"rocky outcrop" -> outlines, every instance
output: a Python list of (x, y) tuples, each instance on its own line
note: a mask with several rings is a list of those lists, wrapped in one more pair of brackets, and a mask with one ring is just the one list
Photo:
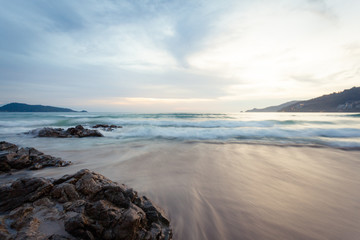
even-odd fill
[(58, 167), (68, 166), (72, 162), (62, 160), (61, 158), (57, 158), (49, 155), (45, 155), (45, 154), (39, 151), (34, 148), (20, 148), (14, 144), (2, 141), (0, 143), (0, 174), (6, 172), (10, 172), (10, 171), (23, 169), (36, 170), (51, 166)]
[(123, 239), (143, 239), (149, 240), (172, 239), (172, 233), (168, 220), (160, 208), (145, 197), (139, 197), (136, 191), (112, 181), (99, 174), (86, 170), (82, 170), (72, 175), (66, 175), (56, 180), (41, 178), (29, 178), (17, 180), (10, 185), (0, 187), (0, 239)]
[(118, 128), (122, 128), (122, 126), (112, 125), (102, 124), (98, 124), (91, 127), (94, 128), (99, 128), (105, 131), (111, 131)]
[(32, 134), (38, 137), (51, 137), (60, 138), (79, 137), (79, 138), (86, 137), (103, 137), (103, 135), (98, 131), (84, 128), (82, 125), (77, 125), (76, 127), (65, 130), (61, 128), (47, 128), (47, 127), (39, 129), (31, 130), (33, 131), (28, 132), (28, 134)]

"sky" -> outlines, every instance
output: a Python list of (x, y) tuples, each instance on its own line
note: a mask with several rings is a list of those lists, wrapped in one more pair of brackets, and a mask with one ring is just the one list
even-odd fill
[(308, 99), (360, 85), (360, 1), (356, 0), (169, 0), (60, 0), (0, 0), (0, 105), (12, 102), (70, 107), (76, 110), (132, 112), (234, 112), (280, 104), (288, 101)]

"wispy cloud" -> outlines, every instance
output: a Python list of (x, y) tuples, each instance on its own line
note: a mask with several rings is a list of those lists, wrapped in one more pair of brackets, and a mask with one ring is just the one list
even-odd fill
[(205, 1), (201, 0), (191, 1), (140, 1), (86, 0), (74, 1), (37, 1), (16, 0), (3, 2), (0, 11), (0, 68), (0, 102), (20, 100), (39, 103), (51, 101), (55, 103), (87, 102), (90, 106), (92, 99), (125, 99), (135, 110), (136, 104), (128, 99), (155, 99), (151, 103), (161, 108), (162, 99), (187, 99), (200, 103), (195, 99), (213, 100), (212, 105), (222, 109), (246, 105), (252, 108), (256, 98), (263, 98), (265, 106), (270, 98), (279, 101), (291, 98), (296, 93), (309, 93), (308, 88), (317, 89), (314, 95), (349, 87), (358, 84), (360, 66), (359, 55), (360, 34), (358, 28), (360, 5), (359, 1), (320, 0), (270, 1), (259, 0), (253, 1)]

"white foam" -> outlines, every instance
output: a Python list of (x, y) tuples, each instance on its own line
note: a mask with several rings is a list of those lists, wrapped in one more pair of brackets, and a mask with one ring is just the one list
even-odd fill
[(110, 132), (102, 131), (106, 138), (113, 139), (128, 140), (161, 138), (166, 139), (195, 140), (234, 140), (265, 141), (272, 142), (276, 141), (281, 142), (318, 142), (328, 144), (340, 144), (339, 139), (348, 139), (347, 144), (352, 144), (359, 145), (360, 133), (360, 121), (354, 121), (354, 119), (340, 118), (332, 116), (318, 114), (312, 115), (288, 115), (284, 114), (264, 115), (255, 115), (247, 114), (237, 115), (227, 118), (223, 116), (216, 118), (216, 115), (205, 118), (203, 114), (197, 118), (195, 114), (193, 118), (180, 118), (169, 115), (161, 115), (157, 118), (158, 115), (114, 114), (59, 114), (5, 114), (0, 116), (0, 134), (16, 134), (37, 128), (46, 127), (57, 127), (66, 128), (81, 124), (87, 128), (99, 123), (120, 125), (124, 127)]
[(51, 125), (57, 122), (54, 120), (41, 120), (35, 119), (33, 120), (1, 120), (0, 123), (0, 128), (9, 127), (29, 127), (46, 126)]
[(201, 128), (187, 127), (185, 128), (175, 127), (141, 126), (134, 127), (123, 128), (119, 133), (121, 137), (163, 138), (197, 139), (222, 139), (245, 138), (311, 138), (315, 137), (352, 138), (360, 137), (360, 129), (306, 129), (270, 128), (251, 128), (247, 127), (241, 128)]

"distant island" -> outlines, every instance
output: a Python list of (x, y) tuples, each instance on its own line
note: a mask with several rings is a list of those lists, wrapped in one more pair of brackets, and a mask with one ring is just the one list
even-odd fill
[[(0, 107), (0, 112), (79, 112), (74, 110), (67, 108), (62, 108), (50, 106), (36, 105), (30, 105), (22, 103), (10, 103)], [(88, 112), (84, 110), (83, 110), (80, 112)]]
[(308, 100), (302, 101), (293, 101), (282, 104), (277, 106), (273, 106), (261, 109), (252, 109), (245, 112), (360, 112), (360, 87), (352, 87), (354, 88), (344, 90), (344, 91), (330, 94)]

